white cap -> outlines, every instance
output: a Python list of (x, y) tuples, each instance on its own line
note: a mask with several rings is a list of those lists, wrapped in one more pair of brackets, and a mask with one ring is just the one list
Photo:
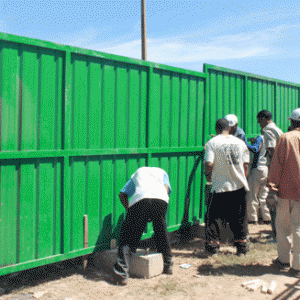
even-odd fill
[(238, 122), (238, 120), (237, 116), (232, 114), (229, 114), (225, 116), (225, 119), (229, 121), (229, 126), (231, 127), (235, 126)]
[(293, 110), (291, 116), (287, 119), (290, 120), (300, 121), (300, 108), (296, 108), (298, 109)]

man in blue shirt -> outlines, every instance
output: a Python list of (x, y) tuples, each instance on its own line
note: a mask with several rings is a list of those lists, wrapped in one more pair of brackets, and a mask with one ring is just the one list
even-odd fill
[[(126, 217), (121, 229), (117, 262), (114, 266), (113, 270), (121, 284), (127, 284), (129, 273), (130, 255), (136, 251), (139, 242), (149, 220), (153, 221), (154, 238), (158, 252), (163, 254), (164, 265), (163, 274), (172, 275), (172, 257), (170, 244), (168, 236), (167, 227), (165, 218), (167, 210), (171, 188), (168, 175), (163, 169), (152, 167), (142, 167), (135, 172), (120, 192), (119, 197), (127, 213)], [(127, 200), (131, 197), (130, 201)]]
[(266, 150), (263, 136), (259, 135), (256, 139), (252, 146), (245, 142), (248, 148), (254, 155), (251, 169), (249, 175), (248, 180), (250, 191), (248, 192), (246, 197), (247, 201), (247, 205), (248, 223), (253, 224), (258, 224), (258, 209), (260, 206), (263, 222), (269, 225), (271, 219), (270, 212), (267, 206), (266, 199), (268, 195), (268, 189), (266, 185), (268, 176), (268, 168), (266, 165), (267, 161), (266, 156)]
[(230, 128), (229, 133), (238, 138), (239, 138), (245, 142), (246, 142), (246, 138), (245, 133), (239, 126), (238, 128), (238, 119), (235, 115), (231, 114), (229, 114), (225, 116), (225, 119), (228, 120)]

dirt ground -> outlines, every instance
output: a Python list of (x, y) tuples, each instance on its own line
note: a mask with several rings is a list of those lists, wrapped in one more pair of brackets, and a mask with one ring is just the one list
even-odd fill
[[(175, 245), (172, 249), (174, 257), (174, 272), (173, 276), (161, 275), (150, 279), (130, 278), (128, 286), (117, 286), (111, 283), (111, 271), (106, 269), (99, 265), (95, 256), (90, 259), (86, 275), (82, 275), (82, 266), (81, 259), (75, 259), (25, 271), (0, 278), (0, 291), (5, 292), (0, 298), (4, 300), (11, 299), (59, 299), (69, 300), (82, 299), (124, 299), (128, 300), (147, 299), (234, 299), (274, 299), (278, 300), (289, 299), (300, 299), (300, 280), (290, 276), (288, 272), (278, 271), (270, 266), (271, 262), (277, 255), (276, 246), (268, 236), (270, 225), (249, 225), (251, 246), (249, 254), (244, 257), (238, 257), (234, 255), (235, 249), (228, 244), (222, 245), (220, 254), (216, 257), (205, 258), (203, 255), (204, 251), (203, 233), (200, 229), (192, 240), (183, 245)], [(274, 294), (262, 294), (260, 290), (250, 291), (240, 285), (247, 280), (261, 279), (269, 285), (273, 279), (277, 283)], [(180, 264), (192, 264), (188, 269), (181, 268)]]

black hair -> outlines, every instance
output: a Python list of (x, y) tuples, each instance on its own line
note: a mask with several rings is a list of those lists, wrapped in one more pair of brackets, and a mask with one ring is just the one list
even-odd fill
[(259, 119), (263, 119), (263, 118), (269, 121), (270, 120), (272, 120), (272, 113), (270, 111), (266, 110), (264, 110), (260, 111), (257, 115), (258, 120)]
[(293, 128), (300, 128), (300, 121), (291, 119), (291, 123)]
[(230, 127), (229, 126), (229, 121), (224, 118), (220, 118), (222, 119), (218, 119), (216, 122), (216, 130), (220, 132), (227, 131), (228, 131)]

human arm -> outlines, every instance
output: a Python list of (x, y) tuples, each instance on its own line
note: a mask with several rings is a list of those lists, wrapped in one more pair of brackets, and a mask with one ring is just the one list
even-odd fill
[(243, 165), (244, 173), (247, 180), (248, 176), (248, 165), (250, 161), (250, 154), (248, 148), (247, 149), (246, 145), (243, 145)]
[(212, 177), (212, 173), (214, 158), (214, 152), (212, 148), (212, 146), (210, 142), (208, 142), (205, 146), (205, 159), (204, 157), (205, 165), (205, 176), (207, 181), (210, 182), (211, 182)]
[(262, 137), (260, 136), (259, 135), (256, 139), (254, 144), (252, 145), (248, 144), (248, 143), (246, 140), (246, 144), (248, 148), (252, 153), (256, 154), (260, 151), (260, 147), (263, 141)]
[(207, 181), (210, 182), (211, 182), (212, 172), (213, 167), (213, 163), (211, 162), (205, 162), (205, 176)]
[(247, 177), (248, 179), (248, 163), (244, 163), (243, 166), (246, 179)]
[(266, 148), (266, 156), (268, 156), (270, 161), (271, 164), (274, 155), (275, 149), (276, 148)]
[(275, 135), (272, 131), (268, 129), (264, 129), (263, 131), (265, 143), (266, 152), (265, 157), (266, 157), (268, 162), (267, 165), (270, 168), (271, 163), (273, 158), (277, 140)]
[(164, 174), (163, 182), (168, 194), (170, 194), (172, 192), (169, 180), (169, 177), (167, 173)]
[(131, 177), (130, 179), (125, 185), (119, 194), (119, 198), (120, 198), (122, 204), (126, 210), (127, 211), (129, 207), (129, 203), (128, 198), (129, 198), (134, 194), (135, 190), (135, 185)]
[(123, 206), (124, 206), (125, 210), (128, 211), (129, 205), (128, 199), (128, 195), (122, 192), (120, 192), (119, 195), (119, 197)]

